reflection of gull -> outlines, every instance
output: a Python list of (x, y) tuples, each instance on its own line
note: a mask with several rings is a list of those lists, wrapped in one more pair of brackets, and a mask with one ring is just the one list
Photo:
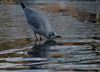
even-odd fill
[(34, 46), (33, 45), (32, 51), (28, 52), (29, 55), (35, 57), (47, 57), (48, 53), (49, 51), (50, 53), (50, 46), (54, 46), (58, 44), (53, 40), (48, 40), (42, 44), (38, 44)]
[(33, 11), (30, 9), (25, 7), (25, 6), (22, 2), (21, 5), (23, 9), (26, 16), (28, 22), (31, 26), (34, 32), (36, 39), (38, 39), (36, 35), (37, 34), (41, 35), (40, 36), (40, 39), (42, 34), (45, 38), (49, 39), (53, 39), (59, 37), (61, 36), (59, 36), (54, 32), (52, 30), (49, 22), (47, 18), (43, 15), (37, 12)]

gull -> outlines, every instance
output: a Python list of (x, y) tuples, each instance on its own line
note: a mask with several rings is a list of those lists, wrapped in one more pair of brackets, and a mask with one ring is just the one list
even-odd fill
[(61, 36), (57, 35), (57, 33), (52, 30), (54, 29), (52, 29), (48, 19), (46, 16), (41, 13), (34, 11), (25, 6), (24, 3), (20, 3), (21, 6), (27, 19), (28, 23), (31, 27), (34, 33), (36, 39), (38, 40), (37, 34), (40, 35), (40, 39), (42, 39), (41, 36), (46, 37), (44, 38), (50, 39), (61, 38)]

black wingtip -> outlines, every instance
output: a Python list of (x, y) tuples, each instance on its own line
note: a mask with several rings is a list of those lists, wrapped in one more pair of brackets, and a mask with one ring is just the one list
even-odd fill
[(20, 3), (23, 9), (25, 8), (25, 5), (22, 3)]

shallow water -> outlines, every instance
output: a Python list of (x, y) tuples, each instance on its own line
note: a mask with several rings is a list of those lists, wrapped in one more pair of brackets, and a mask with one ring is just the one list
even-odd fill
[[(78, 17), (74, 17), (73, 14), (71, 16), (69, 12), (67, 13), (64, 11), (60, 10), (60, 12), (59, 12), (52, 10), (53, 12), (44, 10), (49, 19), (52, 26), (58, 34), (62, 35), (62, 37), (61, 39), (49, 40), (44, 40), (40, 42), (31, 39), (32, 32), (29, 27), (28, 28), (27, 22), (24, 18), (23, 20), (24, 16), (20, 13), (22, 13), (19, 5), (12, 5), (10, 9), (13, 8), (12, 11), (16, 14), (7, 14), (10, 19), (2, 18), (0, 20), (2, 24), (1, 23), (0, 30), (2, 35), (0, 35), (4, 40), (0, 42), (0, 72), (99, 72), (100, 70), (100, 25), (96, 23), (88, 22), (86, 18), (84, 21), (79, 21), (81, 20), (76, 18)], [(37, 5), (32, 7), (36, 7), (37, 9), (41, 9), (41, 5)], [(26, 39), (27, 35), (26, 37), (27, 33), (29, 38)], [(14, 15), (16, 15), (16, 19), (14, 19)], [(22, 17), (22, 20), (18, 18)], [(18, 10), (17, 11), (15, 10), (14, 9), (14, 8)], [(6, 13), (9, 13), (9, 10), (7, 10), (8, 12)], [(6, 23), (8, 23), (8, 25), (6, 26)], [(5, 30), (5, 26), (7, 27), (6, 29)], [(3, 15), (3, 16), (7, 16), (7, 15)], [(30, 6), (29, 6), (29, 7), (33, 8)], [(43, 8), (45, 9), (43, 5)], [(8, 7), (10, 6), (9, 4)], [(9, 16), (12, 15), (11, 17)], [(26, 28), (26, 32), (25, 30)]]

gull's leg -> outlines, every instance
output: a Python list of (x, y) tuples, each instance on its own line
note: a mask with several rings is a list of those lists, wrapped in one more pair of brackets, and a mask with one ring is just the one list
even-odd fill
[(39, 44), (41, 44), (42, 38), (40, 34)]
[(38, 38), (35, 32), (34, 34), (37, 41), (38, 39)]
[(43, 40), (42, 35), (40, 35), (39, 42), (40, 45), (42, 41)]
[(42, 41), (42, 36), (40, 34), (40, 41)]

